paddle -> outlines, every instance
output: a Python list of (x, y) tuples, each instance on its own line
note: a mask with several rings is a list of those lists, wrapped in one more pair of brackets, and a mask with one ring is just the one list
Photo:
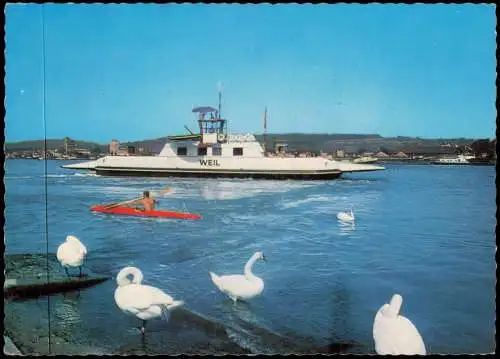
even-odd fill
[[(131, 200), (109, 205), (103, 208), (105, 209), (109, 209), (124, 205), (125, 204), (131, 203), (138, 200), (143, 198), (142, 196)], [(164, 194), (172, 191), (170, 187), (165, 188), (165, 189), (158, 191), (158, 194)]]

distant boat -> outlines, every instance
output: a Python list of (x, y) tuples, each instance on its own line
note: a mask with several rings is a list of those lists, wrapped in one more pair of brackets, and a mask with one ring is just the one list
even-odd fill
[(446, 156), (430, 162), (434, 164), (445, 165), (494, 165), (495, 163), (488, 158), (483, 158), (468, 154), (462, 154), (454, 156)]
[(371, 156), (362, 156), (357, 158), (356, 158), (352, 161), (353, 163), (362, 164), (367, 164), (376, 163), (378, 160), (379, 159)]
[(494, 156), (490, 156), (486, 153), (481, 154), (481, 156), (476, 156), (468, 161), (473, 165), (496, 165), (496, 158), (492, 157)]

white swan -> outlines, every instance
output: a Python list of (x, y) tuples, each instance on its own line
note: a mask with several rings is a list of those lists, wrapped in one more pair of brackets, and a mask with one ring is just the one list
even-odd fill
[[(184, 301), (177, 301), (156, 287), (141, 284), (143, 277), (142, 273), (137, 267), (125, 267), (119, 273), (116, 279), (118, 286), (115, 291), (114, 296), (115, 301), (118, 307), (127, 314), (133, 315), (142, 320), (141, 332), (144, 334), (145, 330), (146, 321), (161, 316), (166, 322), (169, 319), (170, 311), (184, 304)], [(133, 276), (132, 281), (128, 279), (129, 274)]]
[(82, 277), (82, 266), (85, 258), (87, 254), (87, 249), (75, 236), (68, 235), (65, 241), (58, 248), (56, 256), (58, 260), (64, 268), (67, 275), (69, 276), (68, 267), (79, 267), (80, 272), (79, 276)]
[(209, 273), (213, 282), (218, 288), (222, 292), (226, 294), (235, 302), (239, 299), (247, 300), (252, 298), (261, 294), (264, 288), (264, 283), (262, 279), (254, 275), (251, 270), (254, 263), (259, 259), (266, 261), (265, 255), (261, 252), (256, 252), (247, 262), (244, 268), (244, 275), (231, 275), (219, 276), (212, 272)]
[(337, 218), (342, 221), (351, 222), (353, 222), (355, 219), (354, 214), (351, 208), (350, 213), (344, 212), (340, 212), (337, 214)]
[(403, 316), (399, 315), (400, 309), (403, 301), (401, 295), (394, 294), (389, 304), (385, 304), (380, 308), (375, 317), (373, 328), (373, 336), (375, 343), (375, 349), (378, 354), (383, 355), (426, 355), (426, 349), (422, 337), (416, 328), (410, 320)]

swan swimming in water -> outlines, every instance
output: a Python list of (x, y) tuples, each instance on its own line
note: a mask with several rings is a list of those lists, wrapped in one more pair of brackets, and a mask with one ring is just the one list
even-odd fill
[[(161, 316), (164, 320), (168, 322), (170, 311), (183, 305), (184, 301), (177, 301), (156, 287), (141, 284), (143, 277), (142, 273), (137, 267), (125, 267), (119, 273), (116, 279), (118, 286), (115, 291), (114, 296), (115, 301), (118, 307), (127, 314), (133, 315), (142, 320), (141, 334), (145, 334), (145, 329), (146, 321)], [(129, 275), (133, 276), (132, 280), (127, 279)]]
[(340, 212), (337, 214), (337, 218), (342, 221), (349, 222), (353, 222), (355, 219), (352, 209), (351, 208), (350, 213), (344, 212)]
[(228, 295), (236, 304), (237, 299), (244, 300), (250, 299), (261, 294), (264, 288), (264, 283), (262, 279), (254, 275), (251, 270), (254, 263), (259, 259), (266, 261), (266, 259), (263, 253), (259, 251), (257, 252), (249, 259), (244, 268), (244, 275), (231, 275), (219, 276), (212, 272), (209, 273), (213, 282), (218, 288), (222, 292)]
[(82, 277), (82, 266), (85, 258), (87, 254), (87, 249), (75, 236), (68, 235), (65, 241), (58, 248), (56, 255), (58, 260), (64, 268), (67, 275), (69, 276), (68, 267), (79, 267), (79, 276)]
[(375, 343), (375, 350), (380, 355), (426, 355), (426, 349), (421, 335), (411, 321), (405, 317), (399, 314), (403, 299), (400, 294), (394, 294), (389, 304), (385, 304), (380, 308), (375, 317), (373, 328), (373, 336)]

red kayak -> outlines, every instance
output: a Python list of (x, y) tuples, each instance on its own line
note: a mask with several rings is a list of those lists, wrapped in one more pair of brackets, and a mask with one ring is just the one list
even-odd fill
[(108, 209), (103, 205), (96, 205), (91, 207), (91, 211), (110, 214), (125, 215), (133, 216), (150, 217), (177, 218), (175, 219), (189, 219), (196, 220), (201, 219), (201, 216), (197, 214), (183, 212), (162, 210), (145, 211), (130, 207), (125, 206), (121, 206), (115, 207)]

